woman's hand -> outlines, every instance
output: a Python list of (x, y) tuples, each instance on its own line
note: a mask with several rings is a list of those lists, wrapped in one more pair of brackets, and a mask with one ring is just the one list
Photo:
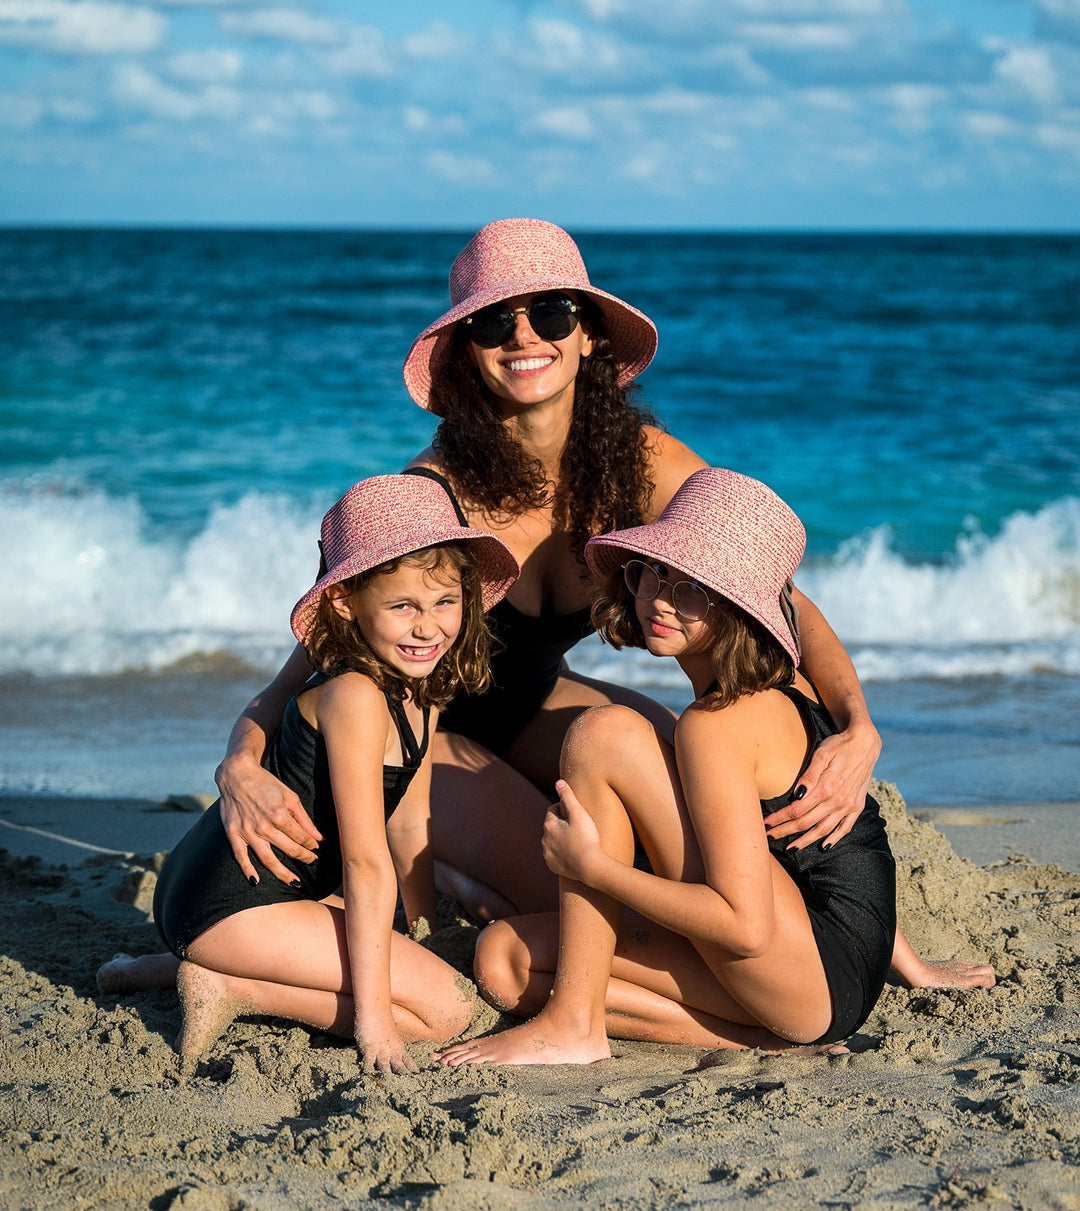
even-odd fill
[(235, 754), (224, 759), (214, 775), (220, 794), (220, 815), (233, 855), (249, 882), (258, 882), (258, 876), (249, 856), (249, 848), (266, 869), (283, 883), (293, 885), (296, 875), (281, 863), (270, 846), (305, 864), (314, 861), (318, 844), (322, 839), (296, 794), (249, 756)]
[(551, 871), (557, 875), (588, 884), (587, 867), (596, 854), (602, 854), (599, 831), (590, 814), (579, 802), (570, 786), (562, 779), (555, 783), (561, 801), (549, 807), (543, 828), (542, 849), (544, 860)]
[(848, 834), (863, 810), (870, 779), (881, 747), (880, 737), (871, 723), (866, 723), (825, 739), (820, 745), (800, 781), (799, 789), (806, 788), (791, 804), (764, 819), (769, 837), (781, 838), (800, 834), (790, 848), (802, 849), (826, 838), (830, 846)]
[(418, 1072), (418, 1066), (402, 1041), (392, 1022), (385, 1026), (365, 1029), (358, 1023), (355, 1030), (355, 1040), (358, 1048), (361, 1070), (364, 1074), (406, 1074)]

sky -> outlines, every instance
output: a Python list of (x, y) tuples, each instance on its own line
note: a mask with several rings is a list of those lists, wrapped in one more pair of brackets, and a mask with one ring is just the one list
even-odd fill
[(468, 0), (435, 4), (398, 0), (0, 0), (0, 222), (465, 228), (508, 214), (535, 215), (581, 229), (1080, 229), (1080, 0)]

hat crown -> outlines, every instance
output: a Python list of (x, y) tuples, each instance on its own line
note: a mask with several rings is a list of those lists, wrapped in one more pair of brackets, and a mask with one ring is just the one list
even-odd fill
[(420, 476), (376, 476), (355, 484), (324, 516), (321, 532), (323, 554), (329, 572), (369, 550), (380, 551), (395, 547), (416, 535), (457, 526), (457, 518), (449, 497), (437, 483)]
[(450, 293), (452, 304), (456, 305), (479, 293), (513, 283), (549, 279), (563, 280), (568, 284), (589, 285), (589, 279), (580, 251), (571, 236), (561, 228), (547, 221), (523, 218), (498, 220), (483, 226), (455, 259), (450, 272)]
[(705, 582), (718, 581), (712, 586), (723, 592), (725, 584), (744, 584), (748, 573), (761, 584), (778, 593), (795, 572), (805, 549), (805, 529), (797, 516), (783, 500), (764, 483), (723, 468), (705, 468), (691, 475), (664, 509), (657, 524), (669, 524), (683, 532), (689, 560), (696, 546), (709, 571), (701, 573)]

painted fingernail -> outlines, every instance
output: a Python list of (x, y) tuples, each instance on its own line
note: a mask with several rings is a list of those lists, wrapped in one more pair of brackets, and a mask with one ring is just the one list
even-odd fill
[(805, 785), (799, 785), (794, 793), (793, 798), (796, 801), (804, 798), (807, 792)]
[(832, 848), (832, 842), (822, 843), (822, 849), (827, 851)]
[(290, 882), (290, 886), (298, 890), (301, 886), (301, 882), (299, 879), (295, 879)]
[(258, 886), (259, 879), (254, 875), (252, 875), (247, 878), (249, 883), (252, 887)]

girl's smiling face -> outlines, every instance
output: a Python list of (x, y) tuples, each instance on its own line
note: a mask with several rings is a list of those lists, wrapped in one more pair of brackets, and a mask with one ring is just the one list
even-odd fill
[[(496, 348), (485, 349), (471, 341), (466, 347), (486, 386), (498, 400), (517, 407), (556, 400), (572, 404), (574, 385), (582, 358), (592, 354), (593, 341), (580, 322), (566, 338), (554, 341), (544, 341), (532, 330), (527, 313), (521, 311), (515, 318), (515, 329), (506, 342)], [(528, 307), (537, 294), (526, 294), (507, 299), (504, 306), (513, 311)]]
[(460, 572), (444, 560), (432, 567), (407, 562), (407, 556), (394, 571), (375, 576), (370, 582), (349, 594), (332, 598), (334, 609), (344, 618), (356, 623), (373, 653), (403, 678), (417, 679), (427, 676), (454, 643), (462, 627), (463, 599)]

